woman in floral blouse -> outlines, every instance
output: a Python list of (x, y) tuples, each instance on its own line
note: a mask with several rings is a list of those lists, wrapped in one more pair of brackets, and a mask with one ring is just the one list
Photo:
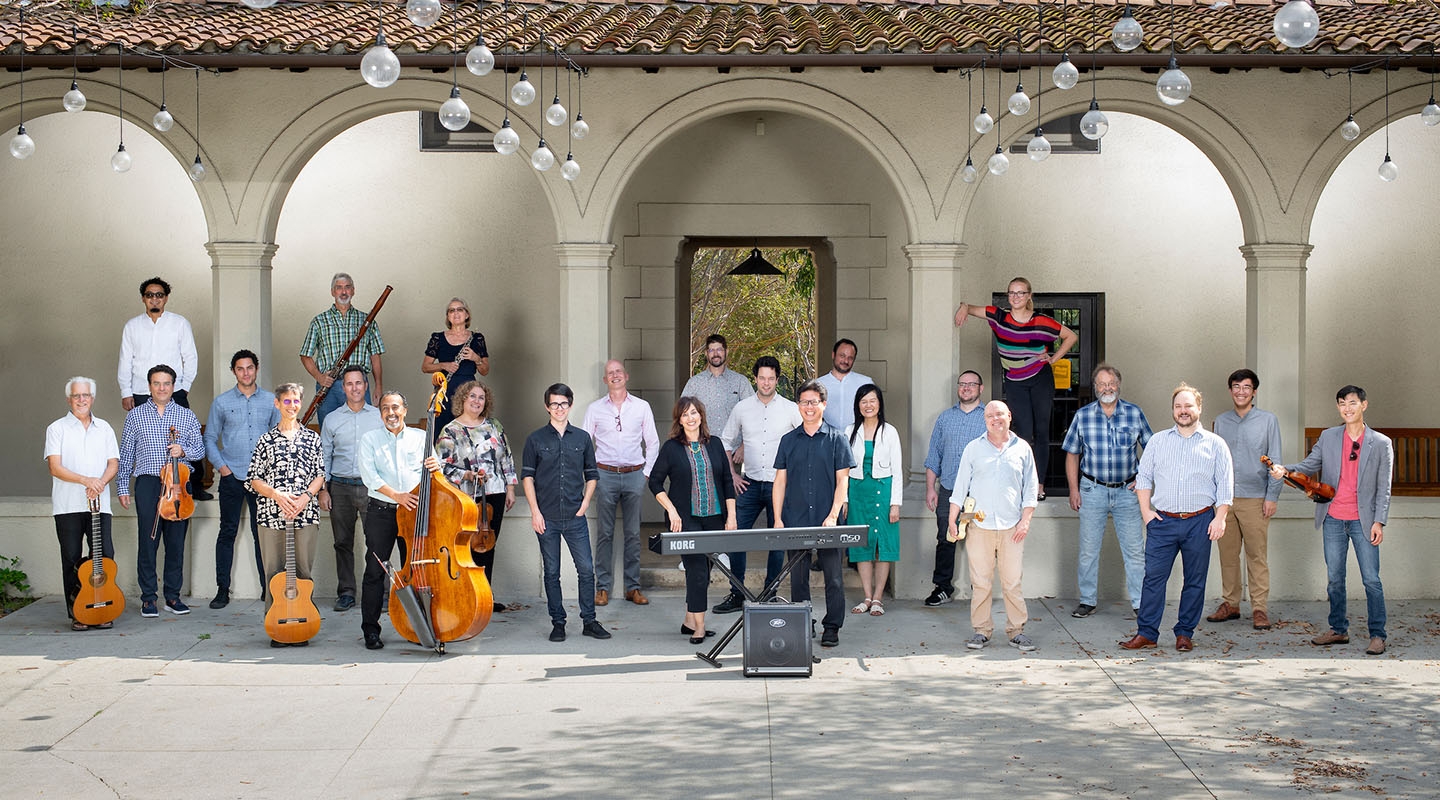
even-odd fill
[[(441, 464), (443, 474), (462, 491), (489, 507), (490, 521), (498, 542), (503, 516), (514, 504), (517, 479), (512, 453), (502, 425), (493, 416), (493, 393), (487, 385), (474, 380), (461, 383), (453, 395), (462, 402), (461, 414), (443, 428), (435, 444), (435, 456)], [(493, 590), (495, 552), (493, 548), (486, 552), (473, 552), (474, 563), (484, 568)], [(495, 612), (511, 610), (509, 606), (496, 601)]]

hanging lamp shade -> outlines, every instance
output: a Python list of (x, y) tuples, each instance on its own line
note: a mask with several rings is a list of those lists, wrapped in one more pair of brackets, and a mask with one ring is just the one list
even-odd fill
[(763, 257), (762, 253), (758, 248), (753, 248), (749, 256), (727, 274), (732, 275), (769, 275), (774, 276), (786, 274)]

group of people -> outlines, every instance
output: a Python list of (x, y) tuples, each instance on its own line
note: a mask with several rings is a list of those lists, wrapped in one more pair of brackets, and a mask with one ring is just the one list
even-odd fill
[[(294, 572), (309, 579), (318, 540), (319, 510), (329, 511), (337, 569), (336, 612), (360, 605), (364, 645), (379, 650), (387, 564), (400, 542), (395, 512), (415, 508), (422, 469), (440, 473), (487, 509), (496, 536), (520, 485), (540, 548), (552, 642), (567, 638), (559, 559), (563, 541), (576, 567), (582, 634), (609, 639), (595, 612), (615, 595), (641, 607), (649, 603), (640, 582), (640, 503), (645, 490), (653, 494), (671, 531), (754, 528), (764, 512), (768, 528), (861, 524), (869, 527), (868, 545), (845, 553), (859, 573), (864, 598), (847, 607), (840, 550), (816, 550), (826, 596), (820, 644), (835, 647), (847, 614), (881, 616), (891, 565), (898, 561), (903, 462), (900, 433), (886, 420), (883, 391), (853, 368), (859, 347), (847, 338), (834, 343), (830, 372), (798, 385), (794, 402), (778, 393), (780, 364), (772, 355), (756, 359), (749, 379), (729, 368), (727, 339), (716, 333), (706, 339), (704, 367), (684, 385), (663, 444), (651, 406), (628, 390), (630, 375), (619, 359), (604, 364), (605, 395), (587, 405), (580, 428), (569, 423), (575, 393), (559, 382), (542, 394), (549, 422), (525, 438), (519, 471), (488, 385), (489, 351), (463, 299), (447, 302), (445, 330), (431, 335), (420, 368), (450, 376), (450, 401), (436, 418), (433, 438), (407, 425), (408, 403), (402, 393), (382, 389), (383, 338), (352, 304), (354, 281), (340, 272), (330, 282), (334, 304), (311, 321), (299, 357), (323, 396), (317, 433), (301, 424), (305, 387), (287, 382), (271, 393), (257, 385), (259, 357), (243, 348), (229, 360), (236, 386), (214, 398), (203, 434), (186, 395), (198, 369), (191, 325), (165, 308), (172, 288), (158, 276), (141, 284), (144, 312), (124, 326), (118, 375), (127, 416), (118, 447), (113, 429), (93, 413), (96, 381), (78, 376), (65, 384), (70, 412), (47, 429), (46, 447), (68, 608), (79, 590), (77, 573), (91, 500), (98, 500), (104, 555), (113, 556), (108, 485), (113, 480), (121, 506), (136, 505), (141, 616), (158, 617), (156, 561), (164, 543), (163, 604), (174, 615), (190, 612), (181, 598), (186, 520), (157, 519), (162, 467), (178, 459), (197, 464), (207, 457), (217, 473), (220, 508), (214, 610), (229, 604), (235, 543), (244, 509), (248, 507), (262, 589), (286, 567), (286, 535), (294, 536)], [(1335, 501), (1317, 506), (1316, 525), (1323, 530), (1331, 606), (1329, 630), (1315, 645), (1348, 642), (1344, 581), (1348, 546), (1355, 547), (1368, 598), (1369, 654), (1385, 651), (1385, 617), (1377, 554), (1387, 516), (1393, 453), (1388, 439), (1364, 424), (1365, 392), (1349, 385), (1336, 395), (1342, 419), (1300, 464), (1265, 469), (1259, 457), (1279, 461), (1281, 442), (1275, 416), (1254, 406), (1259, 377), (1243, 368), (1228, 379), (1234, 408), (1203, 429), (1200, 390), (1182, 383), (1172, 394), (1174, 427), (1154, 434), (1142, 410), (1120, 398), (1121, 371), (1102, 363), (1091, 377), (1097, 400), (1078, 411), (1063, 442), (1070, 505), (1080, 516), (1077, 619), (1097, 614), (1099, 554), (1107, 520), (1113, 520), (1125, 565), (1127, 593), (1138, 630), (1125, 649), (1156, 647), (1168, 577), (1179, 554), (1185, 578), (1175, 632), (1177, 649), (1189, 651), (1202, 608), (1211, 541), (1218, 540), (1225, 594), (1210, 622), (1238, 620), (1244, 552), (1254, 628), (1269, 628), (1266, 532), (1286, 469), (1318, 474), (1337, 489)], [(972, 650), (990, 643), (993, 576), (999, 572), (1009, 644), (1025, 652), (1037, 647), (1024, 631), (1023, 544), (1043, 488), (1054, 380), (1050, 369), (1077, 342), (1074, 332), (1034, 309), (1029, 281), (1018, 277), (1009, 284), (1010, 309), (961, 303), (956, 326), (972, 316), (988, 320), (1005, 370), (1004, 401), (982, 404), (983, 376), (967, 369), (957, 379), (957, 401), (935, 423), (925, 460), (927, 507), (937, 513), (934, 588), (924, 605), (941, 606), (955, 597), (956, 548), (964, 541), (971, 587)], [(709, 608), (710, 557), (685, 555), (686, 595), (681, 634), (697, 645), (710, 635), (704, 615), (735, 613), (744, 606), (747, 553), (726, 553), (734, 583), (718, 604)], [(790, 599), (809, 600), (811, 553), (791, 553)], [(356, 587), (354, 529), (363, 508), (366, 552), (363, 580)], [(770, 552), (763, 585), (773, 594), (788, 554)], [(621, 581), (613, 575), (617, 512), (621, 525)], [(494, 549), (472, 554), (493, 583)], [(593, 500), (598, 521), (593, 550), (586, 517)]]

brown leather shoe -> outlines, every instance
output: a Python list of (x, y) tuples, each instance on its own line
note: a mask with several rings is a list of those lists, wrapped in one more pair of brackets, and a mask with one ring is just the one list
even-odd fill
[(626, 592), (625, 598), (636, 605), (648, 605), (650, 601), (639, 589), (633, 589)]
[(1372, 637), (1365, 652), (1369, 655), (1379, 655), (1384, 653), (1386, 649), (1386, 643), (1384, 639), (1377, 637)]
[(1191, 637), (1187, 636), (1179, 635), (1176, 638), (1176, 642), (1175, 647), (1177, 651), (1184, 652), (1189, 652), (1193, 650), (1193, 643)]
[(1212, 622), (1220, 622), (1239, 619), (1241, 615), (1238, 608), (1226, 602), (1222, 601), (1213, 614), (1206, 617), (1206, 620)]
[(1156, 648), (1158, 644), (1154, 641), (1137, 633), (1132, 639), (1118, 643), (1119, 646), (1128, 650), (1134, 650)]
[(596, 590), (595, 599), (595, 605), (600, 606), (608, 605), (609, 599), (609, 592), (605, 589)]
[(1252, 624), (1254, 629), (1259, 630), (1270, 630), (1272, 626), (1267, 614), (1265, 610), (1254, 610), (1252, 616)]
[(1318, 646), (1326, 646), (1336, 644), (1348, 644), (1350, 640), (1348, 635), (1337, 633), (1331, 629), (1326, 632), (1312, 639), (1312, 644)]

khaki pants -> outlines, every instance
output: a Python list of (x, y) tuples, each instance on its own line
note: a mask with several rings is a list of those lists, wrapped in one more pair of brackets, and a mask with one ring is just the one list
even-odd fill
[[(284, 573), (286, 565), (286, 531), (261, 526), (259, 530), (260, 544), (266, 579), (266, 603), (265, 607), (267, 614), (273, 602), (274, 594), (268, 590), (270, 582), (275, 575)], [(311, 579), (319, 525), (311, 525), (298, 529), (295, 533), (295, 565), (297, 579)]]
[(1239, 608), (1242, 591), (1240, 560), (1242, 545), (1244, 550), (1252, 611), (1266, 611), (1269, 589), (1269, 573), (1267, 557), (1267, 537), (1269, 520), (1263, 514), (1263, 498), (1235, 498), (1227, 516), (1225, 533), (1217, 543), (1221, 570), (1224, 602)]
[(1007, 639), (1021, 633), (1028, 613), (1021, 587), (1023, 556), (1023, 542), (1012, 541), (1015, 527), (999, 530), (984, 530), (972, 524), (964, 541), (972, 586), (971, 613), (972, 628), (989, 639), (993, 634), (994, 627), (991, 612), (993, 577), (998, 566), (1007, 619), (1006, 626)]

